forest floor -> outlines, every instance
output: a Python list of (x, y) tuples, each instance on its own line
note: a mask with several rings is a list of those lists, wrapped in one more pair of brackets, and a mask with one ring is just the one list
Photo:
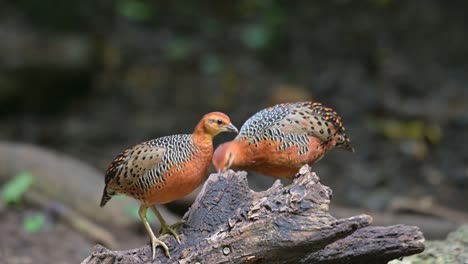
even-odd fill
[(0, 256), (2, 263), (9, 264), (58, 263), (80, 263), (91, 252), (94, 243), (90, 241), (80, 233), (75, 231), (65, 224), (59, 221), (50, 224), (43, 230), (33, 233), (27, 233), (21, 224), (24, 220), (26, 215), (36, 213), (39, 211), (30, 209), (22, 211), (12, 209), (7, 212), (1, 212), (2, 221), (0, 221), (0, 229), (3, 233), (0, 237)]

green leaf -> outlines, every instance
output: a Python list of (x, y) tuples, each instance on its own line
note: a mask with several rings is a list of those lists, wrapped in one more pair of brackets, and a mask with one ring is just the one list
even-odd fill
[(24, 230), (28, 233), (33, 233), (37, 232), (41, 230), (45, 227), (46, 223), (46, 218), (44, 214), (40, 213), (36, 213), (28, 216), (23, 220), (23, 226)]
[(176, 38), (170, 40), (167, 45), (166, 47), (166, 51), (169, 58), (173, 60), (179, 60), (183, 59), (187, 57), (191, 54), (193, 50), (193, 46), (192, 42), (188, 39), (180, 37), (176, 37)]
[(260, 24), (253, 24), (255, 25), (251, 25), (243, 30), (240, 37), (242, 42), (249, 48), (252, 49), (260, 49), (264, 48), (269, 45), (272, 40), (273, 35), (272, 34), (271, 30), (265, 26)]
[(217, 73), (222, 69), (223, 65), (221, 59), (216, 55), (212, 53), (208, 53), (200, 58), (200, 68), (203, 73), (208, 74), (212, 74)]
[(117, 4), (117, 10), (119, 14), (129, 19), (139, 21), (146, 21), (152, 18), (153, 14), (152, 10), (148, 4), (142, 1), (136, 0), (120, 0)]
[(25, 171), (18, 174), (9, 181), (2, 187), (1, 192), (1, 196), (3, 200), (7, 203), (18, 203), (22, 198), (25, 192), (29, 189), (33, 182), (33, 178), (30, 172)]

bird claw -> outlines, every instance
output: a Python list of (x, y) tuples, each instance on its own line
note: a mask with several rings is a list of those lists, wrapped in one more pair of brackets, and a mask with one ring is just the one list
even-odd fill
[(180, 221), (170, 226), (164, 226), (161, 228), (160, 235), (164, 235), (169, 233), (173, 235), (178, 243), (180, 244), (181, 242), (179, 237), (176, 231), (178, 227), (184, 223), (185, 223), (184, 221)]
[(157, 244), (162, 247), (166, 256), (170, 259), (171, 257), (170, 255), (168, 246), (162, 241), (153, 236), (152, 235), (151, 240), (152, 256), (152, 260), (154, 260), (155, 259), (156, 245)]
[(177, 230), (180, 226), (185, 224), (186, 222), (185, 220), (181, 220), (169, 226), (171, 229)]
[(169, 226), (165, 225), (162, 226), (160, 232), (159, 230), (159, 235), (162, 236), (169, 233), (174, 236), (174, 237), (179, 244), (180, 244), (180, 239), (178, 233), (177, 235), (177, 230), (183, 225), (187, 222), (183, 221), (185, 220), (181, 220)]

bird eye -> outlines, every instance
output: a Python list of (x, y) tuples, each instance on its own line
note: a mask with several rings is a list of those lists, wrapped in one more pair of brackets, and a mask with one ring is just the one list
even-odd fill
[(218, 119), (217, 121), (216, 121), (218, 125), (222, 125), (223, 123), (223, 121)]

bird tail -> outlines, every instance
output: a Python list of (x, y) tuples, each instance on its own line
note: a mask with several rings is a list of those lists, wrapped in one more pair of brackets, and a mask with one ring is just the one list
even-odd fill
[(101, 207), (105, 206), (106, 203), (115, 195), (115, 191), (107, 187), (107, 184), (104, 188), (103, 193), (100, 204)]

